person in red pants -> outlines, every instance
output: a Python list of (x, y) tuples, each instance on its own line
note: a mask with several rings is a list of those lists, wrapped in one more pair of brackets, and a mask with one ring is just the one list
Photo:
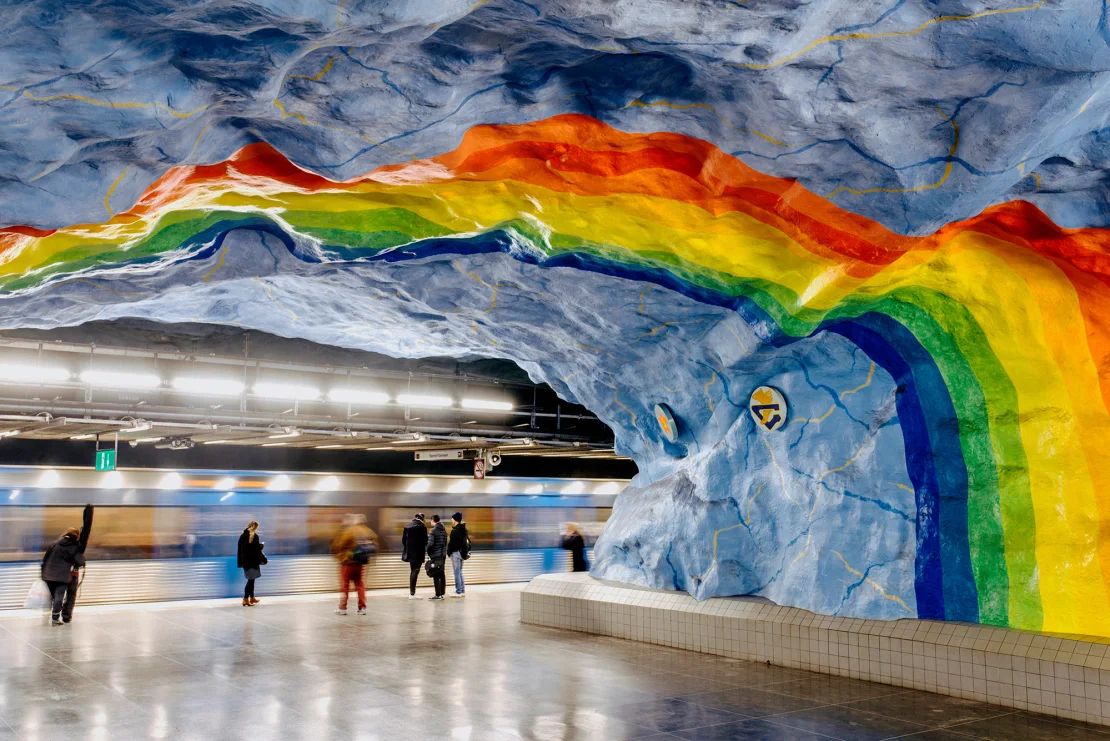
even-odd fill
[(331, 551), (339, 563), (340, 587), (341, 595), (337, 615), (347, 615), (350, 583), (354, 582), (358, 599), (358, 615), (366, 615), (366, 599), (363, 572), (366, 565), (377, 550), (376, 537), (372, 530), (367, 526), (365, 514), (349, 514), (344, 517), (343, 528), (331, 543)]

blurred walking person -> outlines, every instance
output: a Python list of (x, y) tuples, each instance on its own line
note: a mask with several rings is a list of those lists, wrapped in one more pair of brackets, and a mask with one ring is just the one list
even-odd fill
[(453, 525), (448, 538), (447, 555), (452, 561), (455, 591), (454, 597), (465, 597), (465, 584), (463, 576), (463, 562), (470, 557), (470, 542), (467, 527), (461, 512), (456, 512), (452, 515)]
[(71, 622), (80, 581), (80, 570), (86, 563), (84, 555), (91, 532), (93, 513), (93, 505), (86, 505), (83, 512), (83, 525), (82, 529), (70, 528), (52, 545), (45, 552), (41, 568), (41, 578), (47, 585), (51, 598), (51, 625), (60, 625)]
[(353, 581), (356, 588), (358, 600), (358, 615), (366, 615), (366, 599), (364, 577), (364, 568), (377, 551), (376, 536), (366, 523), (365, 514), (349, 514), (344, 517), (343, 528), (332, 541), (331, 550), (334, 556), (339, 562), (340, 584), (341, 595), (337, 615), (347, 615), (349, 587)]
[(584, 572), (589, 570), (588, 564), (585, 554), (585, 541), (579, 530), (578, 525), (572, 522), (567, 522), (562, 537), (561, 548), (571, 551), (572, 561), (572, 571), (577, 572)]
[(408, 563), (410, 567), (410, 599), (415, 598), (416, 583), (419, 573), (425, 562), (425, 554), (428, 543), (428, 531), (425, 521), (425, 513), (416, 513), (411, 522), (404, 527), (402, 535), (402, 560)]
[(447, 532), (438, 514), (432, 516), (434, 525), (429, 535), (427, 554), (432, 563), (431, 570), (435, 593), (431, 600), (444, 600), (446, 589), (445, 564), (447, 549)]
[(246, 580), (242, 604), (246, 607), (253, 606), (261, 602), (255, 596), (255, 580), (261, 576), (261, 566), (269, 563), (263, 552), (264, 546), (258, 535), (259, 522), (251, 520), (239, 538), (237, 552), (237, 566), (243, 569)]

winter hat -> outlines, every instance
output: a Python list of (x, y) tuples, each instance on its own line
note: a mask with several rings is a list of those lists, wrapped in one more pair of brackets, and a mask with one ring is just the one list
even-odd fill
[(414, 518), (422, 521), (426, 518), (425, 517), (424, 513), (415, 513)]
[(461, 512), (456, 512), (452, 515), (452, 519), (456, 522), (461, 522), (463, 518), (463, 516)]

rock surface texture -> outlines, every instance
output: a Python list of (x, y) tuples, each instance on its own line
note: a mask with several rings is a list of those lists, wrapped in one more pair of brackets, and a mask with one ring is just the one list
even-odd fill
[[(598, 414), (641, 468), (595, 548), (596, 576), (688, 591), (698, 597), (749, 593), (832, 615), (968, 620), (1035, 630), (1110, 635), (1110, 383), (1109, 28), (1100, 4), (1056, 1), (752, 3), (706, 2), (157, 2), (26, 2), (12, 5), (0, 44), (0, 165), (0, 327), (53, 327), (120, 317), (239, 326), (396, 355), (504, 356)], [(678, 424), (677, 439), (667, 441), (653, 412), (666, 403)], [(777, 389), (788, 408), (772, 409), (760, 386)]]

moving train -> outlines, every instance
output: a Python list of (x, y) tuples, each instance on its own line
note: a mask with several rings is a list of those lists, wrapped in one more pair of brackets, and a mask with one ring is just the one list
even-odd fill
[(335, 590), (336, 576), (328, 547), (346, 513), (362, 513), (378, 537), (380, 550), (368, 570), (368, 587), (394, 587), (407, 583), (407, 567), (399, 558), (401, 529), (418, 511), (448, 519), (455, 510), (464, 512), (475, 551), (466, 571), (470, 583), (523, 580), (542, 572), (566, 568), (566, 553), (557, 548), (564, 522), (575, 521), (590, 545), (609, 516), (616, 495), (628, 482), (621, 480), (509, 478), (472, 479), (467, 477), (241, 471), (135, 469), (104, 472), (78, 468), (0, 467), (0, 608), (20, 607), (45, 548), (68, 527), (80, 523), (80, 510), (87, 502), (97, 506), (81, 598), (84, 603), (229, 596), (239, 591), (239, 577), (234, 565), (237, 538), (249, 520), (258, 520), (270, 563), (258, 588), (270, 594)]

